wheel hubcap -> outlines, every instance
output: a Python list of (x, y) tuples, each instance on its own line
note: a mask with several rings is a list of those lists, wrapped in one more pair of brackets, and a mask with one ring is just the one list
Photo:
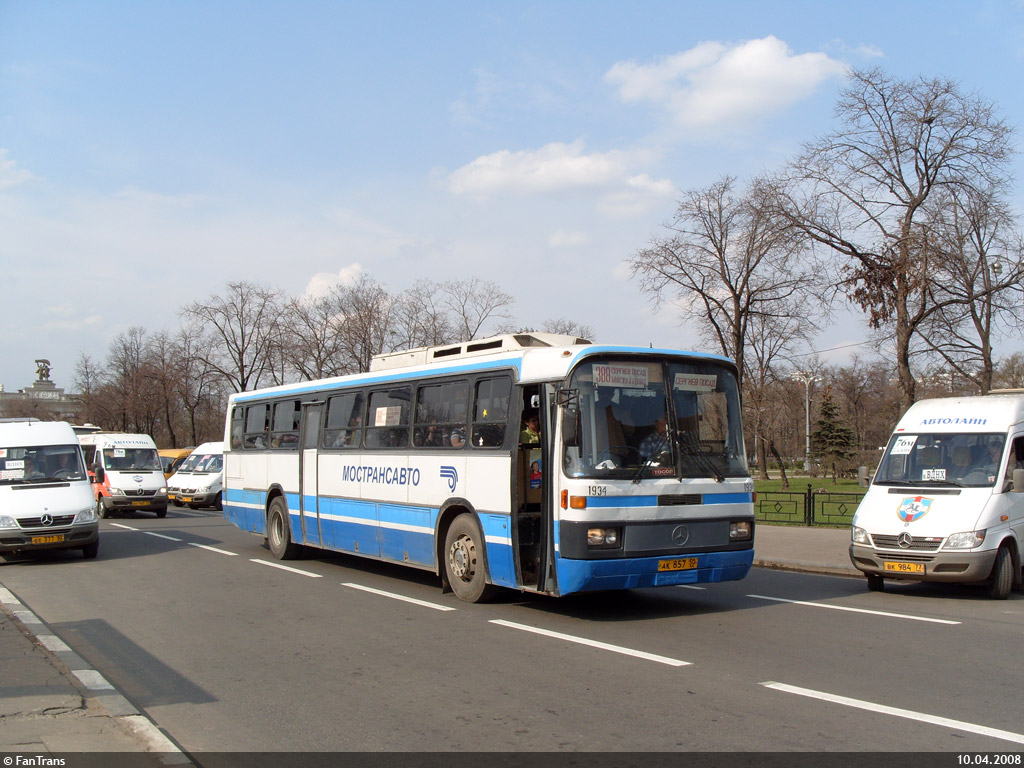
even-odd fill
[(450, 554), (450, 563), (453, 574), (460, 579), (464, 581), (470, 581), (473, 575), (474, 547), (472, 540), (465, 537), (460, 537), (453, 543)]

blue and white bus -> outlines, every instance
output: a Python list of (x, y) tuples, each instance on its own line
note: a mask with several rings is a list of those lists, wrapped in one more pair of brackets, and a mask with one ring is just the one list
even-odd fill
[[(471, 602), (486, 600), (498, 586), (556, 596), (577, 592), (724, 581), (744, 578), (753, 563), (753, 483), (746, 463), (736, 368), (727, 358), (699, 353), (594, 344), (572, 337), (532, 332), (377, 356), (367, 373), (237, 393), (229, 401), (225, 439), (224, 516), (236, 526), (262, 536), (274, 557), (289, 560), (307, 546), (434, 570), (445, 590)], [(536, 416), (539, 431), (523, 429)]]

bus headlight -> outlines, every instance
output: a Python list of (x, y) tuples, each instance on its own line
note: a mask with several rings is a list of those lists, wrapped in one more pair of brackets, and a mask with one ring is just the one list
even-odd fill
[(751, 521), (739, 521), (730, 523), (729, 537), (731, 541), (742, 541), (751, 539), (753, 532), (753, 526)]
[(852, 526), (852, 540), (854, 543), (870, 545), (870, 541), (866, 530), (857, 526)]
[(587, 542), (589, 547), (600, 548), (616, 548), (620, 545), (621, 539), (621, 529), (617, 528), (589, 528), (587, 532)]
[(972, 531), (955, 533), (949, 536), (943, 548), (944, 549), (970, 549), (980, 546), (984, 541), (987, 530), (980, 530), (976, 531)]

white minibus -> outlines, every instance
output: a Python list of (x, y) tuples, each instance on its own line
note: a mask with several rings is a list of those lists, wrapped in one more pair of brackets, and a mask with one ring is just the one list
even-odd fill
[(199, 445), (179, 467), (177, 471), (168, 482), (168, 497), (170, 501), (196, 509), (203, 507), (212, 507), (222, 509), (223, 469), (223, 441), (203, 443)]
[(1024, 524), (1024, 390), (995, 392), (984, 396), (919, 400), (903, 415), (889, 441), (870, 486), (853, 517), (850, 556), (855, 567), (866, 574), (869, 590), (882, 591), (885, 579), (943, 582), (986, 583), (991, 597), (1004, 600), (1013, 588), (1021, 586)]
[(151, 511), (161, 518), (166, 517), (168, 502), (167, 491), (162, 465), (155, 443), (148, 434), (92, 433), (79, 436), (88, 470), (91, 475), (97, 513), (105, 518), (115, 513)]
[(81, 549), (86, 558), (97, 557), (99, 543), (99, 525), (78, 439), (70, 425), (64, 422), (45, 422), (34, 419), (2, 419), (0, 423), (0, 553), (6, 554), (46, 549)]

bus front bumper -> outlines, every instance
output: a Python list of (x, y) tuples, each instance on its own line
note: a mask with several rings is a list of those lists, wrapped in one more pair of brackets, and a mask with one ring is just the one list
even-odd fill
[(587, 560), (559, 559), (557, 567), (558, 594), (563, 595), (583, 591), (643, 588), (684, 584), (710, 583), (743, 579), (753, 564), (754, 552), (752, 547), (748, 549), (691, 554), (680, 557), (657, 557)]

